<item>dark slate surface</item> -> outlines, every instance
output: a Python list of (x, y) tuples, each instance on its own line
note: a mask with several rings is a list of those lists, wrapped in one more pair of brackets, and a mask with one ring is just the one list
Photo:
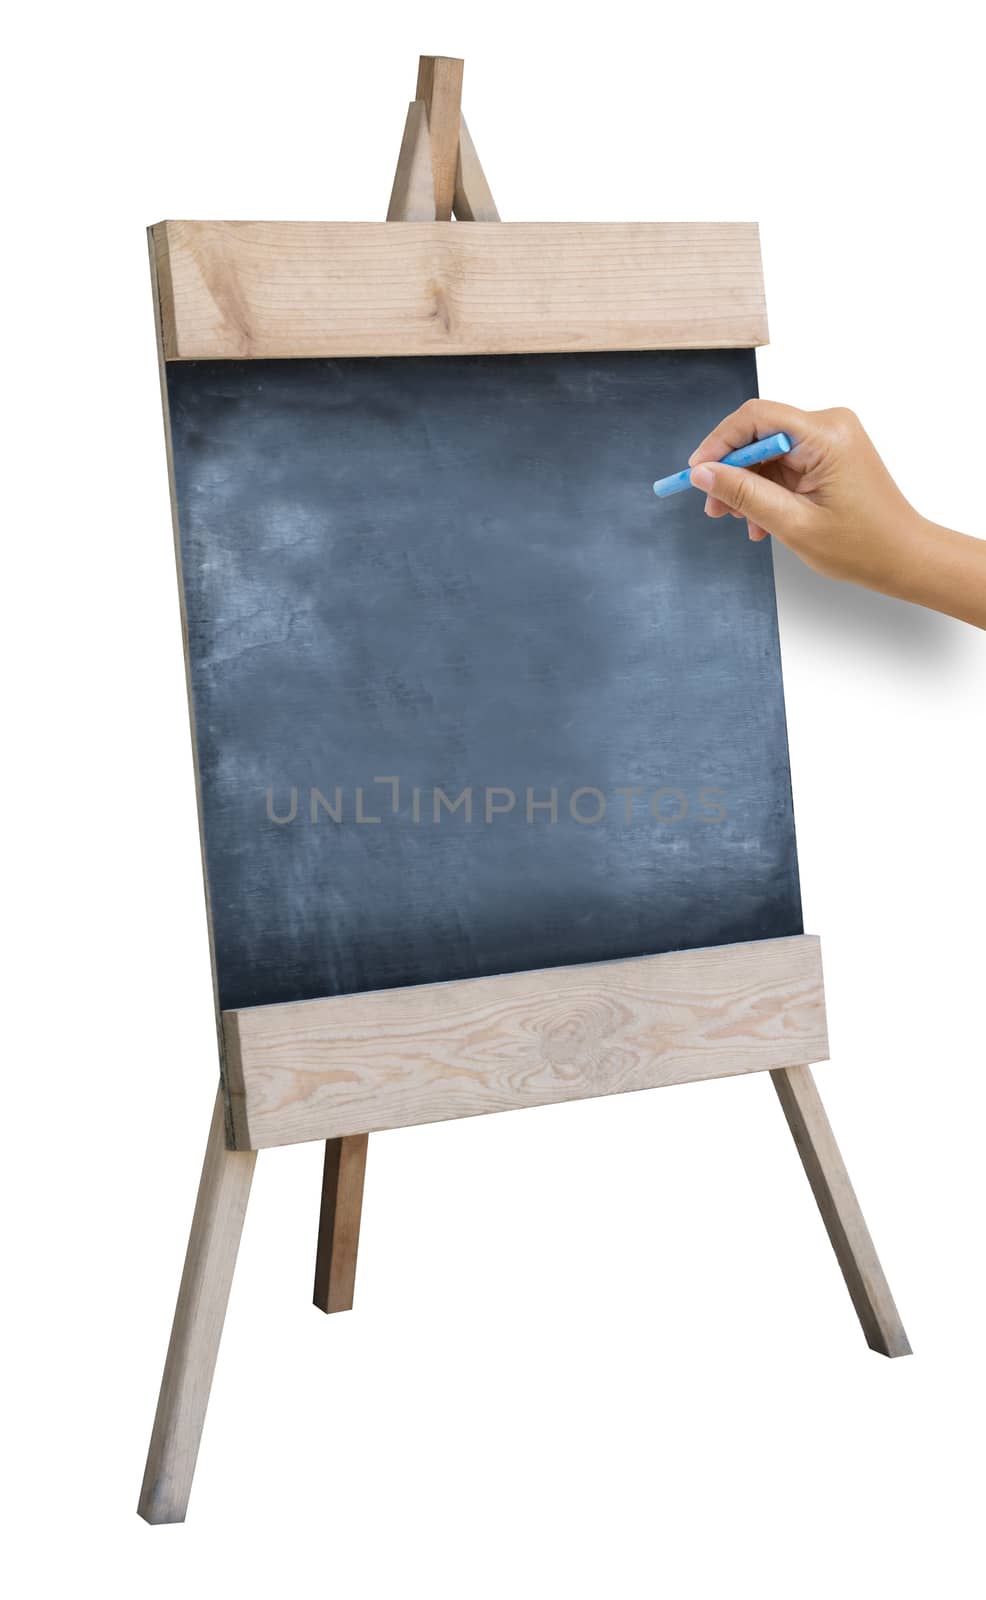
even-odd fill
[[(678, 467), (710, 425), (756, 390), (753, 352), (720, 352), (171, 364), (168, 376), (208, 879), (221, 1006), (227, 1008), (799, 933), (802, 928), (770, 545), (752, 546), (735, 520), (706, 520), (697, 492), (658, 503), (650, 481)], [(471, 785), (474, 805), (432, 821), (436, 786), (454, 799)], [(512, 789), (516, 808), (485, 821), (486, 789)], [(311, 788), (343, 807), (340, 824), (318, 803), (311, 823)], [(525, 805), (558, 789), (558, 820)]]

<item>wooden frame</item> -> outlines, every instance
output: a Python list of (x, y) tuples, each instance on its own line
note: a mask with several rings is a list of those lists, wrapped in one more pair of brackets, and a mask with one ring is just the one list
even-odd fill
[[(805, 936), (227, 1012), (220, 1019), (223, 1066), (138, 1510), (150, 1523), (181, 1521), (185, 1516), (257, 1149), (309, 1139), (326, 1139), (313, 1301), (326, 1313), (352, 1307), (368, 1136), (372, 1130), (740, 1073), (769, 1070), (868, 1343), (888, 1357), (909, 1353), (906, 1336), (808, 1066), (828, 1054), (819, 942)], [(194, 359), (451, 354), (753, 346), (768, 339), (758, 238), (754, 224), (502, 224), (460, 109), (462, 61), (423, 56), (394, 179), (387, 224), (164, 222), (149, 230), (160, 362)]]

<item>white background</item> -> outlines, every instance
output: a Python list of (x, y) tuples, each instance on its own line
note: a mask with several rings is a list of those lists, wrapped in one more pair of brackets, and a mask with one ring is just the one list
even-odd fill
[(149, 1529), (134, 1512), (217, 1072), (144, 226), (163, 217), (382, 219), (420, 50), (466, 56), (465, 111), (504, 219), (760, 219), (773, 344), (760, 357), (762, 392), (808, 407), (845, 403), (858, 410), (907, 494), (927, 516), (982, 535), (981, 83), (966, 5), (785, 7), (488, 4), (92, 4), (23, 8), (8, 29), (3, 324), (7, 998), (5, 1112), (7, 1545), (15, 1595), (189, 1596), (692, 1596), (971, 1595), (978, 1586), (973, 1516), (981, 1509), (983, 1267), (984, 636), (958, 623), (818, 579), (779, 551), (777, 575), (806, 926), (823, 936), (833, 1060), (817, 1076), (917, 1354), (892, 1363), (867, 1352), (770, 1084), (757, 1077), (373, 1136), (355, 1312), (327, 1320), (309, 1305), (322, 1151), (316, 1144), (261, 1154), (187, 1524)]

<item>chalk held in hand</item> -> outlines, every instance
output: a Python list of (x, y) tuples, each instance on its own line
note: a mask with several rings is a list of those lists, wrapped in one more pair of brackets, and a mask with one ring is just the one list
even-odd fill
[[(791, 439), (783, 431), (759, 440), (754, 441), (726, 455), (720, 464), (742, 468), (749, 468), (777, 458), (790, 452), (793, 447)], [(692, 486), (690, 481), (691, 467), (657, 481), (652, 485), (656, 496), (663, 498), (679, 493)]]

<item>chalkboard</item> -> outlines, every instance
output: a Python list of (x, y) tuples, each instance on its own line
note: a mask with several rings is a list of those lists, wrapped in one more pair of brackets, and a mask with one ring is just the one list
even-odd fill
[(686, 352), (168, 363), (167, 378), (193, 715), (218, 1001), (224, 1009), (796, 934), (802, 926), (770, 544), (752, 545), (734, 519), (707, 520), (696, 492), (658, 503), (650, 481), (680, 465), (709, 426), (757, 390), (752, 350)]

